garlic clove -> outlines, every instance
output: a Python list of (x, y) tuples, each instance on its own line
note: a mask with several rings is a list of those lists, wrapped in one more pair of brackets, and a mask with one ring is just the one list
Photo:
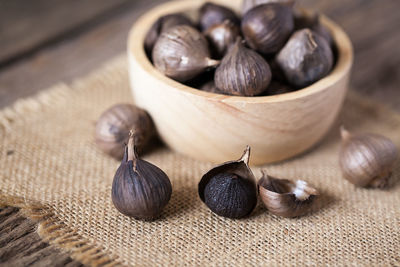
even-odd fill
[(264, 4), (271, 3), (277, 3), (285, 5), (292, 7), (295, 3), (295, 0), (243, 0), (242, 5), (242, 13), (244, 14), (254, 7)]
[(233, 218), (241, 218), (249, 215), (253, 210), (257, 203), (257, 197), (255, 179), (253, 174), (248, 166), (250, 151), (250, 147), (248, 146), (240, 159), (236, 161), (232, 161), (224, 163), (208, 171), (202, 178), (198, 186), (199, 195), (202, 201), (216, 214), (224, 217)]
[(350, 134), (342, 125), (341, 129), (342, 143), (339, 156), (339, 162), (344, 178), (353, 184), (361, 187), (384, 188), (389, 185), (392, 175), (392, 171), (399, 154), (398, 150), (394, 143), (389, 139), (381, 135), (368, 133), (360, 134)]
[(327, 41), (317, 34), (309, 29), (304, 29), (295, 32), (286, 44), (278, 54), (276, 58), (277, 63), (284, 73), (287, 80), (291, 85), (300, 88), (308, 86), (326, 76), (332, 69), (334, 61), (333, 53)]
[(318, 34), (322, 37), (326, 39), (330, 46), (333, 47), (334, 43), (332, 35), (329, 29), (323, 25), (322, 24), (320, 20), (320, 14), (306, 10), (300, 9), (302, 10), (296, 10), (294, 13), (295, 31), (307, 28), (311, 29), (313, 31)]
[(254, 51), (245, 47), (242, 43), (240, 38), (238, 38), (233, 46), (229, 50), (222, 60), (220, 66), (216, 69), (215, 76), (215, 83), (217, 88), (221, 90), (224, 94), (242, 96), (252, 96), (261, 94), (269, 86), (271, 79), (271, 71), (269, 66), (262, 56), (261, 56)]
[(202, 34), (192, 27), (185, 25), (178, 25), (168, 30), (161, 34), (154, 47), (152, 56), (155, 67), (164, 74), (169, 77), (178, 81), (183, 82), (187, 81), (202, 73), (208, 68), (217, 66), (220, 61), (211, 59), (207, 40)]
[(204, 33), (209, 41), (211, 46), (214, 53), (217, 58), (222, 58), (227, 52), (229, 47), (234, 44), (236, 40), (240, 35), (240, 28), (235, 24), (232, 21), (226, 20), (222, 23), (209, 27), (207, 31)]
[(200, 11), (200, 27), (202, 31), (206, 31), (211, 27), (215, 25), (220, 24), (227, 20), (232, 22), (233, 24), (238, 25), (240, 24), (240, 21), (234, 11), (224, 6), (209, 2), (207, 2), (201, 6)]
[(306, 181), (298, 180), (295, 182), (285, 179), (280, 179), (269, 176), (262, 170), (262, 176), (257, 185), (259, 194), (264, 205), (271, 213), (279, 216), (291, 218), (304, 215), (311, 211), (313, 211), (316, 206), (316, 201), (319, 194), (317, 190), (311, 186)]
[(273, 3), (269, 4), (264, 4), (255, 7), (244, 14), (241, 25), (242, 32), (245, 38), (247, 43), (252, 49), (256, 50), (265, 55), (276, 53), (284, 46), (294, 29), (294, 19), (292, 10), (290, 7), (280, 4)]
[(193, 24), (191, 20), (184, 15), (179, 13), (172, 13), (174, 14), (169, 14), (161, 17), (154, 23), (148, 32), (145, 38), (144, 45), (147, 55), (151, 55), (153, 47), (157, 40), (160, 34), (169, 29), (175, 26), (180, 25), (186, 25), (193, 26)]
[(117, 159), (122, 159), (124, 152), (124, 147), (128, 140), (129, 130), (134, 129), (136, 133), (135, 137), (138, 149), (141, 151), (155, 133), (155, 128), (151, 118), (147, 112), (131, 104), (116, 104), (102, 113), (96, 124), (95, 133), (95, 142), (100, 149), (106, 153)]
[(134, 133), (131, 131), (129, 138), (128, 144), (125, 149), (124, 157), (115, 175), (112, 186), (112, 201), (116, 209), (124, 215), (143, 220), (153, 220), (157, 218), (169, 201), (172, 193), (172, 187), (168, 176), (158, 167), (146, 161), (139, 159), (136, 153)]

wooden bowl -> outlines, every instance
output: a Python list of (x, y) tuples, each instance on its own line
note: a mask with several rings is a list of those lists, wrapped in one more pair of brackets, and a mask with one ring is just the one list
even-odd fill
[[(201, 160), (218, 163), (236, 159), (240, 156), (246, 145), (250, 145), (252, 149), (251, 164), (257, 165), (284, 160), (303, 152), (321, 140), (331, 127), (340, 110), (346, 94), (353, 57), (351, 42), (343, 30), (329, 19), (322, 17), (322, 23), (330, 29), (338, 49), (337, 63), (329, 75), (308, 87), (294, 92), (274, 96), (250, 97), (227, 96), (201, 91), (184, 85), (165, 76), (156, 69), (147, 58), (143, 46), (146, 33), (156, 19), (165, 14), (176, 12), (184, 12), (193, 17), (203, 1), (188, 0), (167, 2), (147, 12), (134, 25), (129, 35), (128, 46), (129, 68), (132, 92), (136, 104), (150, 113), (161, 137), (169, 147), (179, 152)], [(239, 10), (241, 0), (221, 0), (213, 1)]]

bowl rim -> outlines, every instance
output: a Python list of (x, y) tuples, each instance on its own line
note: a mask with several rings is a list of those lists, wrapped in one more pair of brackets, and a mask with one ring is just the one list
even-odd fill
[(144, 43), (145, 37), (152, 24), (160, 17), (169, 13), (182, 12), (188, 12), (200, 7), (205, 1), (198, 1), (176, 0), (159, 5), (144, 13), (134, 24), (129, 32), (127, 50), (129, 61), (135, 61), (140, 67), (154, 78), (179, 92), (226, 103), (268, 103), (289, 101), (312, 95), (325, 90), (343, 79), (344, 76), (348, 75), (353, 63), (353, 48), (350, 39), (341, 27), (324, 15), (320, 15), (321, 23), (330, 30), (337, 49), (337, 58), (336, 63), (333, 69), (328, 75), (311, 85), (296, 91), (270, 96), (255, 96), (251, 97), (245, 96), (231, 96), (213, 93), (204, 91), (185, 85), (166, 76), (157, 70), (148, 58), (144, 49)]

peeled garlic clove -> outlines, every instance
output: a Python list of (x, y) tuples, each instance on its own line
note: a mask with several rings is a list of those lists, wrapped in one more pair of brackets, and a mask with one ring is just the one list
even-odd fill
[(276, 60), (279, 66), (284, 73), (286, 78), (290, 84), (298, 88), (303, 88), (319, 80), (327, 75), (332, 69), (334, 60), (332, 51), (327, 41), (323, 38), (309, 29), (304, 29), (295, 32), (284, 47), (277, 55)]
[(251, 214), (257, 203), (257, 199), (255, 179), (253, 174), (249, 168), (248, 165), (250, 153), (250, 148), (248, 145), (240, 160), (227, 162), (212, 169), (203, 176), (198, 186), (199, 195), (201, 199), (212, 211), (218, 215), (230, 218), (241, 218)]
[(185, 25), (179, 25), (168, 30), (161, 34), (154, 47), (152, 56), (155, 67), (164, 74), (169, 77), (178, 81), (183, 82), (187, 81), (204, 72), (207, 68), (214, 67), (219, 64), (219, 61), (211, 59), (207, 41), (202, 34), (192, 27)]
[(395, 144), (389, 139), (381, 135), (375, 134), (350, 134), (343, 126), (341, 129), (342, 144), (339, 156), (339, 162), (344, 178), (356, 185), (362, 187), (385, 188), (389, 184), (393, 168), (399, 154)]
[(152, 26), (148, 32), (145, 38), (144, 44), (147, 55), (151, 55), (152, 50), (160, 34), (169, 29), (175, 26), (180, 25), (186, 25), (193, 26), (193, 24), (190, 19), (185, 16), (185, 15), (178, 13), (173, 13), (175, 14), (170, 14), (160, 17)]
[(144, 220), (152, 220), (157, 218), (169, 201), (172, 193), (172, 187), (168, 176), (158, 167), (148, 162), (138, 158), (135, 149), (134, 135), (131, 131), (128, 144), (125, 149), (124, 157), (115, 175), (112, 186), (112, 201), (116, 209), (124, 215)]
[(269, 4), (265, 4), (257, 6), (245, 13), (241, 25), (242, 31), (247, 43), (251, 48), (260, 52), (261, 53), (266, 55), (278, 52), (284, 45), (293, 31), (294, 27), (294, 21), (292, 9), (288, 6), (274, 3)]
[(220, 66), (216, 69), (215, 76), (215, 83), (217, 88), (221, 90), (224, 94), (242, 96), (252, 96), (260, 94), (267, 88), (271, 80), (271, 71), (269, 66), (262, 56), (261, 56), (254, 51), (245, 47), (242, 43), (239, 37), (236, 42), (229, 50), (222, 60)]
[(203, 4), (201, 8), (200, 9), (200, 27), (202, 31), (206, 31), (207, 30), (211, 27), (215, 25), (223, 23), (226, 20), (230, 21), (236, 25), (240, 25), (240, 21), (234, 11), (224, 6), (219, 5), (214, 3), (206, 2), (208, 3)]
[(334, 42), (330, 30), (321, 23), (320, 18), (320, 14), (319, 14), (315, 12), (311, 12), (304, 10), (298, 10), (294, 13), (295, 25), (295, 30), (300, 30), (305, 28), (309, 28), (310, 29), (321, 36), (322, 37), (326, 39), (330, 46), (334, 46)]
[(128, 135), (130, 130), (133, 129), (136, 133), (135, 137), (137, 146), (139, 150), (142, 150), (154, 134), (155, 130), (154, 125), (151, 118), (147, 112), (131, 104), (118, 104), (111, 107), (102, 113), (96, 124), (95, 135), (95, 141), (99, 148), (109, 155), (118, 159), (122, 159), (124, 152), (124, 147), (128, 140)]
[(242, 5), (242, 13), (244, 14), (251, 9), (255, 7), (263, 4), (272, 3), (277, 3), (289, 6), (293, 6), (295, 2), (295, 0), (243, 0)]
[(216, 57), (220, 58), (224, 56), (231, 45), (235, 43), (236, 39), (240, 36), (240, 30), (238, 26), (231, 21), (225, 20), (223, 23), (215, 25), (211, 27), (204, 33), (208, 40), (209, 40), (210, 44), (214, 51)]
[(288, 217), (288, 218), (301, 216), (313, 210), (316, 205), (317, 196), (319, 195), (318, 191), (303, 180), (298, 180), (295, 182), (285, 179), (280, 179), (269, 176), (265, 172), (258, 183), (258, 191), (262, 201), (266, 208), (273, 214), (284, 217)]

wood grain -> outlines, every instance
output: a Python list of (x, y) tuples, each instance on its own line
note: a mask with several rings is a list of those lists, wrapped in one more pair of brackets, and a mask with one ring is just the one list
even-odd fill
[(19, 61), (0, 71), (0, 108), (13, 103), (16, 99), (29, 96), (58, 82), (69, 82), (75, 78), (84, 75), (112, 57), (126, 51), (126, 41), (129, 29), (140, 14), (149, 7), (154, 6), (163, 1), (161, 0), (150, 1), (142, 0), (135, 0), (135, 4), (125, 9), (119, 10), (109, 19), (104, 21), (101, 25), (96, 26), (81, 33), (75, 36), (69, 36), (50, 47), (45, 47), (29, 57)]
[[(0, 70), (0, 108), (12, 103), (19, 98), (31, 96), (40, 90), (58, 82), (69, 82), (76, 77), (84, 75), (108, 59), (120, 53), (125, 51), (127, 34), (134, 20), (149, 7), (165, 1), (161, 0), (153, 1), (137, 0), (125, 9), (115, 11), (112, 16), (104, 16), (95, 23), (63, 38), (63, 34), (54, 42), (46, 46), (41, 46), (27, 57), (23, 57), (4, 68)], [(352, 39), (355, 50), (355, 61), (351, 81), (351, 88), (388, 104), (400, 111), (400, 55), (398, 48), (400, 41), (400, 32), (398, 28), (400, 24), (400, 1), (396, 0), (338, 0), (334, 1), (324, 0), (300, 0), (301, 4), (322, 11), (343, 27)], [(41, 242), (36, 233), (34, 223), (22, 217), (16, 208), (8, 208), (0, 211), (0, 266), (54, 266), (61, 265), (80, 266), (77, 262), (65, 260), (69, 257)], [(16, 1), (0, 0), (0, 12), (10, 18), (19, 16), (12, 13), (6, 8), (4, 3)], [(25, 220), (29, 226), (23, 227), (17, 231), (13, 231), (3, 223), (9, 219), (14, 228), (18, 228), (17, 224), (14, 219), (20, 220), (19, 225)], [(25, 10), (25, 16), (41, 19), (30, 10)], [(35, 30), (26, 26), (21, 33), (23, 35)], [(59, 1), (55, 2), (61, 5), (68, 5), (75, 1)], [(2, 49), (3, 35), (0, 33), (0, 52)], [(1, 27), (9, 27), (9, 23), (4, 24), (2, 19)], [(21, 243), (27, 245), (22, 249)], [(46, 12), (54, 12), (48, 8)], [(23, 0), (17, 0), (21, 2), (28, 3)], [(87, 18), (88, 23), (92, 20)]]
[(43, 46), (50, 45), (67, 34), (82, 30), (82, 26), (86, 24), (94, 24), (98, 19), (102, 20), (116, 9), (128, 2), (127, 0), (104, 0), (100, 1), (94, 0), (72, 1), (63, 1), (41, 0), (32, 1), (18, 0), (9, 1), (3, 0), (0, 3), (0, 66), (7, 64), (15, 60), (25, 56)]
[(22, 216), (17, 208), (8, 207), (0, 210), (0, 266), (11, 266), (15, 267), (22, 266), (61, 266), (76, 267), (83, 266), (81, 263), (74, 261), (65, 253), (63, 253), (42, 241), (36, 232), (36, 224)]

